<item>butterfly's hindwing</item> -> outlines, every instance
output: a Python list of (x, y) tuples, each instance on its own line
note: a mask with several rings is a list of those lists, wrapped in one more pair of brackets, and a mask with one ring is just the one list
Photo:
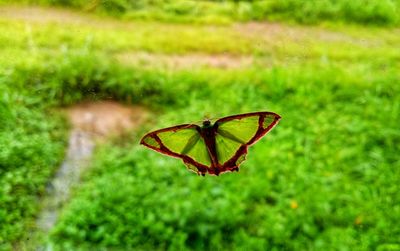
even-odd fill
[(196, 125), (187, 124), (178, 126), (167, 128), (152, 132), (144, 136), (141, 143), (159, 152), (175, 157), (180, 158), (193, 169), (194, 166), (203, 170), (206, 167), (211, 163), (204, 140), (200, 134), (200, 127)]

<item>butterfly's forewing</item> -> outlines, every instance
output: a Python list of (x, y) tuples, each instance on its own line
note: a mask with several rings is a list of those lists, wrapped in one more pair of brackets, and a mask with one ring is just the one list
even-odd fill
[(197, 125), (189, 124), (177, 126), (163, 129), (148, 133), (142, 138), (141, 143), (146, 146), (152, 149), (165, 154), (182, 159), (191, 169), (196, 169), (192, 167), (203, 170), (211, 164), (210, 157), (203, 139), (200, 135), (199, 130), (200, 129)]
[(269, 131), (280, 120), (280, 116), (274, 113), (268, 112), (260, 112), (256, 113), (250, 113), (226, 117), (216, 121), (217, 130), (216, 139), (216, 146), (218, 161), (221, 165), (229, 164), (228, 165), (237, 165), (244, 161), (247, 151), (247, 147), (254, 143)]

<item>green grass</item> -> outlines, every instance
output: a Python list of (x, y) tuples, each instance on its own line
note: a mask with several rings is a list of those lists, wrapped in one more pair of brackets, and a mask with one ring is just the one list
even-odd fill
[(373, 58), (385, 60), (398, 60), (400, 55), (396, 45), (400, 43), (399, 29), (389, 29), (367, 28), (354, 26), (346, 27), (341, 26), (325, 27), (305, 27), (279, 24), (239, 25), (228, 25), (222, 26), (210, 25), (164, 24), (152, 22), (118, 22), (109, 19), (103, 20), (88, 17), (80, 23), (73, 23), (73, 17), (68, 18), (69, 12), (61, 12), (60, 15), (66, 16), (63, 25), (57, 25), (56, 19), (48, 22), (39, 22), (11, 21), (6, 19), (0, 20), (0, 26), (3, 31), (0, 35), (1, 45), (0, 49), (5, 56), (1, 58), (0, 62), (8, 63), (15, 53), (26, 53), (30, 55), (46, 55), (60, 54), (74, 48), (95, 50), (115, 56), (125, 53), (143, 51), (154, 53), (171, 55), (191, 53), (204, 54), (219, 54), (259, 56), (263, 60), (278, 64), (314, 60), (328, 60), (359, 61)]
[(32, 96), (24, 90), (13, 87), (7, 87), (17, 83), (8, 81), (8, 76), (0, 74), (0, 194), (0, 250), (11, 248), (12, 243), (22, 238), (28, 237), (29, 227), (35, 225), (33, 218), (36, 214), (39, 206), (37, 202), (38, 196), (43, 195), (47, 181), (59, 164), (64, 154), (65, 142), (65, 126), (59, 115), (55, 114), (44, 107), (36, 96)]
[[(345, 69), (332, 65), (328, 67), (306, 65), (299, 68), (260, 70), (251, 70), (226, 79), (224, 71), (205, 76), (200, 73), (177, 73), (161, 83), (176, 83), (173, 88), (176, 99), (158, 99), (166, 113), (154, 120), (161, 121), (148, 128), (156, 128), (200, 119), (205, 112), (217, 116), (254, 110), (271, 110), (283, 115), (282, 121), (268, 138), (250, 149), (249, 158), (239, 173), (203, 178), (187, 172), (180, 161), (161, 156), (138, 146), (138, 140), (117, 142), (99, 149), (95, 158), (94, 169), (86, 178), (86, 182), (64, 213), (63, 218), (52, 235), (54, 242), (64, 248), (80, 245), (147, 249), (151, 247), (178, 249), (269, 249), (331, 249), (342, 248), (372, 250), (384, 245), (398, 242), (399, 227), (397, 227), (398, 215), (397, 181), (399, 177), (395, 167), (399, 165), (397, 158), (399, 135), (397, 127), (399, 105), (398, 88), (391, 83), (399, 78), (388, 79), (386, 75), (373, 76), (369, 67), (361, 69)], [(227, 90), (222, 94), (215, 88), (224, 86)], [(300, 206), (296, 209), (290, 208), (293, 200)], [(150, 78), (148, 84), (153, 83), (154, 78)], [(388, 207), (394, 210), (388, 214)], [(394, 69), (387, 71), (396, 74)], [(188, 89), (192, 93), (185, 95)], [(184, 81), (181, 74), (187, 77)]]
[[(49, 239), (56, 250), (84, 249), (187, 250), (394, 250), (400, 248), (400, 212), (399, 185), (400, 112), (399, 29), (330, 24), (326, 26), (304, 26), (279, 24), (239, 25), (197, 25), (150, 22), (127, 22), (82, 15), (82, 23), (77, 24), (67, 15), (63, 22), (40, 22), (0, 18), (0, 122), (0, 249), (10, 249), (24, 243), (39, 207), (38, 199), (50, 177), (61, 161), (65, 148), (67, 125), (55, 108), (82, 101), (108, 98), (141, 104), (154, 111), (151, 121), (138, 131), (98, 146), (89, 172), (85, 173), (82, 183), (73, 193)], [(205, 115), (216, 117), (257, 110), (275, 111), (283, 117), (281, 123), (264, 139), (251, 148), (248, 156), (239, 173), (224, 174), (219, 177), (199, 177), (187, 171), (181, 161), (160, 155), (138, 145), (139, 137), (149, 130), (202, 119)], [(239, 58), (245, 56), (253, 58), (255, 62), (242, 68), (183, 67), (174, 69), (139, 64), (126, 65), (117, 60), (118, 56), (134, 52), (146, 52), (155, 55), (228, 55)]]

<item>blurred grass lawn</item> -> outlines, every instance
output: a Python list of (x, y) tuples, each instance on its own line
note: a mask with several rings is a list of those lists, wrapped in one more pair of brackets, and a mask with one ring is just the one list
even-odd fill
[[(154, 21), (126, 21), (58, 9), (0, 6), (0, 203), (0, 249), (23, 246), (39, 207), (38, 196), (43, 194), (45, 185), (62, 160), (67, 138), (66, 123), (53, 108), (85, 100), (108, 98), (145, 105), (154, 111), (153, 119), (140, 131), (97, 148), (91, 171), (87, 173), (63, 212), (49, 240), (60, 250), (104, 248), (146, 250), (400, 250), (400, 171), (399, 153), (400, 149), (400, 29), (396, 28), (329, 23), (311, 26), (280, 23), (241, 23), (211, 24), (170, 23)], [(162, 156), (138, 145), (139, 137), (148, 130), (200, 120), (206, 115), (216, 117), (258, 110), (278, 112), (283, 118), (281, 123), (264, 139), (251, 148), (248, 156), (239, 173), (224, 174), (219, 177), (199, 177), (187, 171), (181, 161)], [(229, 58), (222, 66), (215, 67), (207, 63), (206, 58)], [(170, 60), (182, 57), (180, 63), (171, 65)]]

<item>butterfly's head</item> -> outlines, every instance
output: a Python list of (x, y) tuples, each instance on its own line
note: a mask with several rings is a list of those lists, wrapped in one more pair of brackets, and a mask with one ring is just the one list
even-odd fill
[(203, 121), (203, 127), (210, 127), (211, 125), (211, 121), (208, 119), (207, 119)]

